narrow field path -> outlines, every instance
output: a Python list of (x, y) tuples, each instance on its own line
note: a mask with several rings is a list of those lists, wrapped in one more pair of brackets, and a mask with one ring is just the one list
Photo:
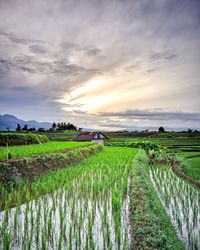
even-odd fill
[(131, 190), (131, 212), (130, 219), (131, 217), (132, 235), (132, 240), (131, 249), (144, 249), (148, 250), (159, 249), (167, 249), (169, 250), (174, 249), (179, 250), (183, 250), (184, 248), (182, 241), (178, 237), (175, 229), (161, 202), (155, 189), (150, 178), (149, 171), (150, 168), (149, 161), (147, 154), (141, 149), (136, 156), (133, 161), (132, 175)]

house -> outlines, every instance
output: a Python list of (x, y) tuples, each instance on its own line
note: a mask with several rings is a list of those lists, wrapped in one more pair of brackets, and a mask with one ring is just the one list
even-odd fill
[(83, 132), (78, 135), (77, 136), (74, 140), (77, 141), (89, 141), (99, 143), (104, 143), (104, 140), (107, 139), (108, 139), (108, 137), (102, 133), (100, 132)]

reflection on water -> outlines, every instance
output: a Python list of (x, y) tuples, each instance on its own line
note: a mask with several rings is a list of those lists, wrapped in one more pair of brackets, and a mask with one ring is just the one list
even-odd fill
[(170, 168), (166, 169), (159, 167), (153, 166), (150, 170), (150, 177), (153, 184), (157, 192), (162, 203), (170, 216), (179, 236), (185, 243), (186, 249), (200, 249), (200, 192), (195, 188), (181, 179), (174, 175)]
[(94, 196), (92, 191), (83, 196), (79, 192), (76, 186), (76, 192), (72, 194), (64, 188), (59, 189), (53, 193), (27, 203), (0, 213), (0, 228), (1, 232), (0, 241), (0, 250), (7, 244), (11, 246), (11, 249), (20, 249), (26, 245), (27, 249), (114, 249), (127, 249), (130, 241), (130, 231), (128, 219), (129, 211), (129, 198), (127, 194), (123, 199), (117, 213), (113, 205), (113, 195), (111, 190), (103, 191), (99, 196)]

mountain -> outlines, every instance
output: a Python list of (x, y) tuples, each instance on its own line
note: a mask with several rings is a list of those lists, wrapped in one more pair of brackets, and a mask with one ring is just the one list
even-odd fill
[(22, 128), (24, 125), (28, 125), (28, 128), (32, 128), (35, 127), (36, 129), (41, 128), (50, 129), (52, 124), (48, 122), (38, 122), (34, 120), (25, 121), (14, 116), (9, 114), (3, 114), (5, 115), (0, 115), (0, 130), (7, 130), (8, 127), (10, 131), (11, 130), (15, 130), (17, 126), (17, 124), (20, 124)]

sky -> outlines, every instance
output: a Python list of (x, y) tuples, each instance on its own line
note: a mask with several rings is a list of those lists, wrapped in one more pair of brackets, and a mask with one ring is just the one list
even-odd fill
[(200, 0), (68, 0), (33, 0), (0, 0), (0, 114), (8, 113), (25, 120), (32, 120), (54, 122), (70, 122), (82, 128), (91, 128), (99, 130), (124, 130), (157, 129), (160, 125), (167, 129), (178, 130), (191, 128), (200, 130)]

